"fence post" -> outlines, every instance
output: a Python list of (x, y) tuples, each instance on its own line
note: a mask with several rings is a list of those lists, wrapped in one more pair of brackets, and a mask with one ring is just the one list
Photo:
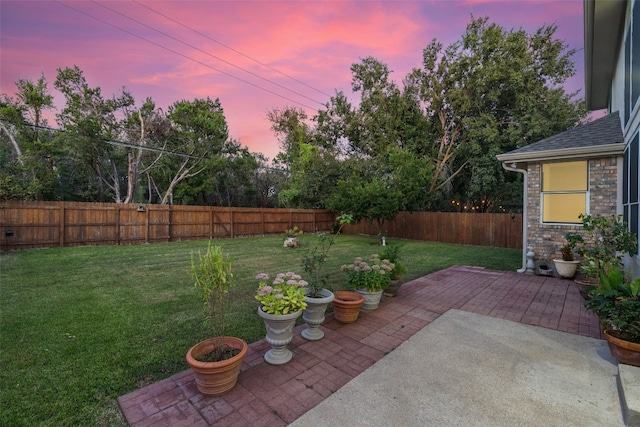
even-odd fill
[(120, 215), (121, 213), (120, 208), (120, 204), (116, 204), (115, 209), (115, 217), (116, 215), (115, 222), (115, 241), (116, 245), (120, 245)]
[(145, 243), (149, 244), (150, 224), (150, 206), (152, 205), (148, 205), (145, 211)]
[(210, 235), (210, 239), (213, 239), (214, 233), (214, 220), (215, 216), (213, 206), (209, 206), (209, 210), (210, 218), (209, 216)]
[(231, 238), (235, 238), (234, 225), (234, 211), (232, 207), (230, 210), (230, 224)]
[(65, 207), (64, 202), (60, 208), (59, 233), (60, 235), (59, 238), (60, 242), (60, 246), (63, 247), (65, 246)]

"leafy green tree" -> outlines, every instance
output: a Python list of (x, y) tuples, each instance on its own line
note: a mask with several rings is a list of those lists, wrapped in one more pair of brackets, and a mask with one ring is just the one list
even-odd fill
[(13, 99), (4, 93), (0, 97), (0, 162), (2, 166), (0, 174), (0, 199), (57, 199), (60, 195), (56, 171), (56, 164), (59, 152), (52, 133), (44, 129), (48, 122), (43, 117), (46, 110), (53, 108), (53, 99), (48, 90), (48, 83), (42, 75), (37, 82), (21, 79), (16, 82), (17, 92), (17, 99)]
[(328, 199), (333, 191), (339, 172), (339, 165), (336, 151), (331, 144), (327, 144), (306, 121), (307, 117), (303, 110), (293, 108), (288, 108), (281, 110), (271, 110), (267, 116), (272, 123), (272, 129), (276, 134), (280, 142), (281, 151), (276, 158), (276, 165), (284, 168), (288, 176), (287, 185), (278, 192), (279, 201), (284, 206), (300, 208), (314, 208), (325, 207)]
[(394, 220), (400, 210), (407, 211), (422, 210), (426, 196), (426, 185), (430, 180), (432, 169), (425, 159), (415, 156), (407, 151), (394, 147), (374, 160), (364, 161), (354, 158), (345, 161), (344, 168), (353, 171), (347, 178), (338, 181), (336, 190), (329, 204), (330, 208), (335, 210), (349, 213), (355, 222), (362, 220), (377, 224), (380, 238), (384, 233), (385, 221)]
[(502, 190), (518, 177), (506, 173), (495, 159), (495, 155), (515, 149), (568, 129), (579, 123), (586, 115), (583, 101), (574, 100), (576, 93), (566, 94), (561, 85), (576, 72), (570, 58), (576, 51), (568, 49), (565, 42), (554, 39), (555, 26), (543, 26), (533, 34), (527, 34), (523, 29), (507, 31), (495, 24), (488, 24), (488, 18), (472, 19), (461, 39), (445, 48), (435, 39), (423, 50), (423, 67), (412, 71), (405, 81), (408, 92), (421, 101), (424, 116), (430, 120), (433, 132), (425, 146), (416, 148), (418, 152), (430, 157), (435, 165), (435, 172), (428, 191), (433, 198), (444, 194), (443, 200), (448, 200), (454, 194), (472, 204), (483, 205), (485, 210), (492, 209), (500, 198), (511, 197)]
[(192, 101), (179, 101), (170, 106), (168, 112), (168, 117), (172, 125), (173, 133), (166, 146), (166, 148), (175, 154), (163, 156), (160, 167), (154, 175), (155, 187), (159, 194), (163, 192), (161, 204), (172, 203), (174, 190), (178, 184), (203, 172), (207, 169), (207, 162), (222, 155), (224, 146), (228, 137), (228, 128), (223, 109), (218, 98), (212, 101), (209, 97), (205, 99), (196, 99)]
[(57, 116), (58, 124), (66, 131), (61, 137), (65, 144), (65, 148), (73, 163), (71, 167), (84, 174), (88, 183), (97, 189), (96, 199), (102, 201), (110, 198), (117, 203), (122, 203), (124, 184), (122, 178), (127, 175), (127, 151), (124, 147), (107, 142), (117, 140), (122, 134), (122, 117), (126, 117), (130, 108), (134, 105), (134, 98), (124, 89), (121, 94), (105, 100), (99, 87), (93, 88), (89, 86), (81, 70), (75, 65), (74, 68), (58, 69), (58, 74), (54, 85), (65, 97), (66, 105)]

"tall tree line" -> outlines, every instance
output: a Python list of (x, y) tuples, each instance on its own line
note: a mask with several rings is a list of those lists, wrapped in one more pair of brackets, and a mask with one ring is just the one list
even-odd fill
[(494, 212), (516, 207), (522, 203), (522, 176), (504, 170), (494, 156), (529, 144), (579, 125), (587, 115), (584, 102), (577, 98), (578, 93), (566, 93), (562, 85), (576, 73), (571, 58), (576, 52), (554, 37), (556, 26), (547, 25), (530, 34), (523, 30), (506, 30), (484, 18), (472, 18), (460, 40), (445, 47), (435, 39), (424, 48), (422, 66), (407, 74), (400, 85), (390, 78), (391, 72), (386, 64), (372, 57), (367, 57), (352, 65), (352, 92), (360, 98), (352, 104), (345, 93), (338, 91), (315, 117), (309, 119), (297, 108), (284, 108), (271, 111), (269, 117), (279, 138), (282, 151), (277, 160), (290, 172), (286, 190), (280, 193), (281, 202), (291, 206), (300, 207), (321, 206), (352, 213), (356, 218), (378, 223), (382, 234), (384, 220), (393, 218), (399, 210)]
[(53, 98), (46, 77), (42, 76), (36, 81), (18, 80), (16, 98), (4, 94), (0, 96), (0, 199), (90, 201), (125, 203), (152, 203), (207, 204), (229, 206), (273, 206), (277, 201), (272, 192), (260, 191), (266, 160), (262, 155), (251, 153), (237, 141), (229, 137), (224, 111), (218, 99), (180, 100), (171, 105), (165, 114), (149, 97), (137, 107), (134, 96), (125, 90), (109, 99), (103, 96), (99, 87), (90, 87), (80, 68), (59, 69), (53, 86), (64, 96), (65, 106), (54, 116), (59, 130), (53, 130), (43, 118), (47, 110), (53, 109)]
[(60, 132), (49, 131), (44, 113), (53, 108), (53, 98), (44, 75), (37, 81), (19, 80), (16, 98), (0, 95), (0, 199), (20, 199), (165, 203), (265, 207), (328, 208), (377, 222), (382, 234), (384, 221), (394, 218), (399, 210), (497, 211), (520, 204), (522, 191), (521, 176), (503, 170), (495, 156), (580, 125), (587, 113), (576, 93), (566, 93), (562, 86), (576, 71), (570, 58), (576, 53), (554, 37), (556, 26), (544, 26), (530, 34), (522, 30), (506, 30), (484, 18), (472, 18), (460, 40), (445, 47), (434, 38), (422, 51), (422, 64), (403, 77), (401, 85), (392, 79), (390, 67), (374, 57), (365, 57), (351, 66), (353, 103), (343, 91), (336, 91), (314, 118), (295, 107), (275, 108), (266, 115), (282, 149), (270, 166), (260, 153), (252, 153), (229, 135), (223, 108), (218, 99), (179, 100), (162, 112), (149, 97), (139, 105), (127, 90), (106, 99), (99, 88), (89, 87), (79, 67), (59, 69), (53, 87), (64, 95), (65, 107), (55, 115)]

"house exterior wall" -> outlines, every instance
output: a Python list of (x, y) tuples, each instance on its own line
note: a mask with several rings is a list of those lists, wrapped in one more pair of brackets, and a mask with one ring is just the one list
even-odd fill
[[(561, 258), (560, 249), (566, 242), (564, 237), (567, 232), (574, 231), (583, 234), (581, 225), (557, 224), (542, 223), (541, 214), (541, 175), (542, 163), (528, 163), (527, 170), (528, 181), (527, 196), (527, 247), (534, 252), (534, 261), (550, 261), (555, 258)], [(619, 177), (621, 170), (621, 158), (615, 157), (603, 157), (589, 160), (589, 214), (607, 216), (618, 214), (619, 184)]]
[[(615, 72), (611, 82), (607, 82), (610, 86), (609, 112), (619, 112), (621, 120), (624, 140), (626, 144), (624, 162), (626, 163), (625, 172), (621, 176), (618, 205), (619, 212), (630, 225), (631, 230), (637, 234), (640, 222), (640, 213), (638, 197), (638, 175), (639, 151), (638, 147), (640, 136), (640, 93), (638, 73), (640, 66), (640, 1), (629, 1), (627, 5), (621, 42), (618, 48)], [(625, 256), (625, 268), (631, 271), (634, 277), (640, 277), (640, 255)], [(629, 167), (635, 164), (635, 168)]]

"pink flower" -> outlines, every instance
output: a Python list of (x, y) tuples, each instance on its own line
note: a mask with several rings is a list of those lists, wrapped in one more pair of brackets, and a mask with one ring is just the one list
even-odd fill
[(268, 274), (264, 273), (259, 273), (256, 277), (255, 276), (256, 280), (268, 280), (269, 278)]

